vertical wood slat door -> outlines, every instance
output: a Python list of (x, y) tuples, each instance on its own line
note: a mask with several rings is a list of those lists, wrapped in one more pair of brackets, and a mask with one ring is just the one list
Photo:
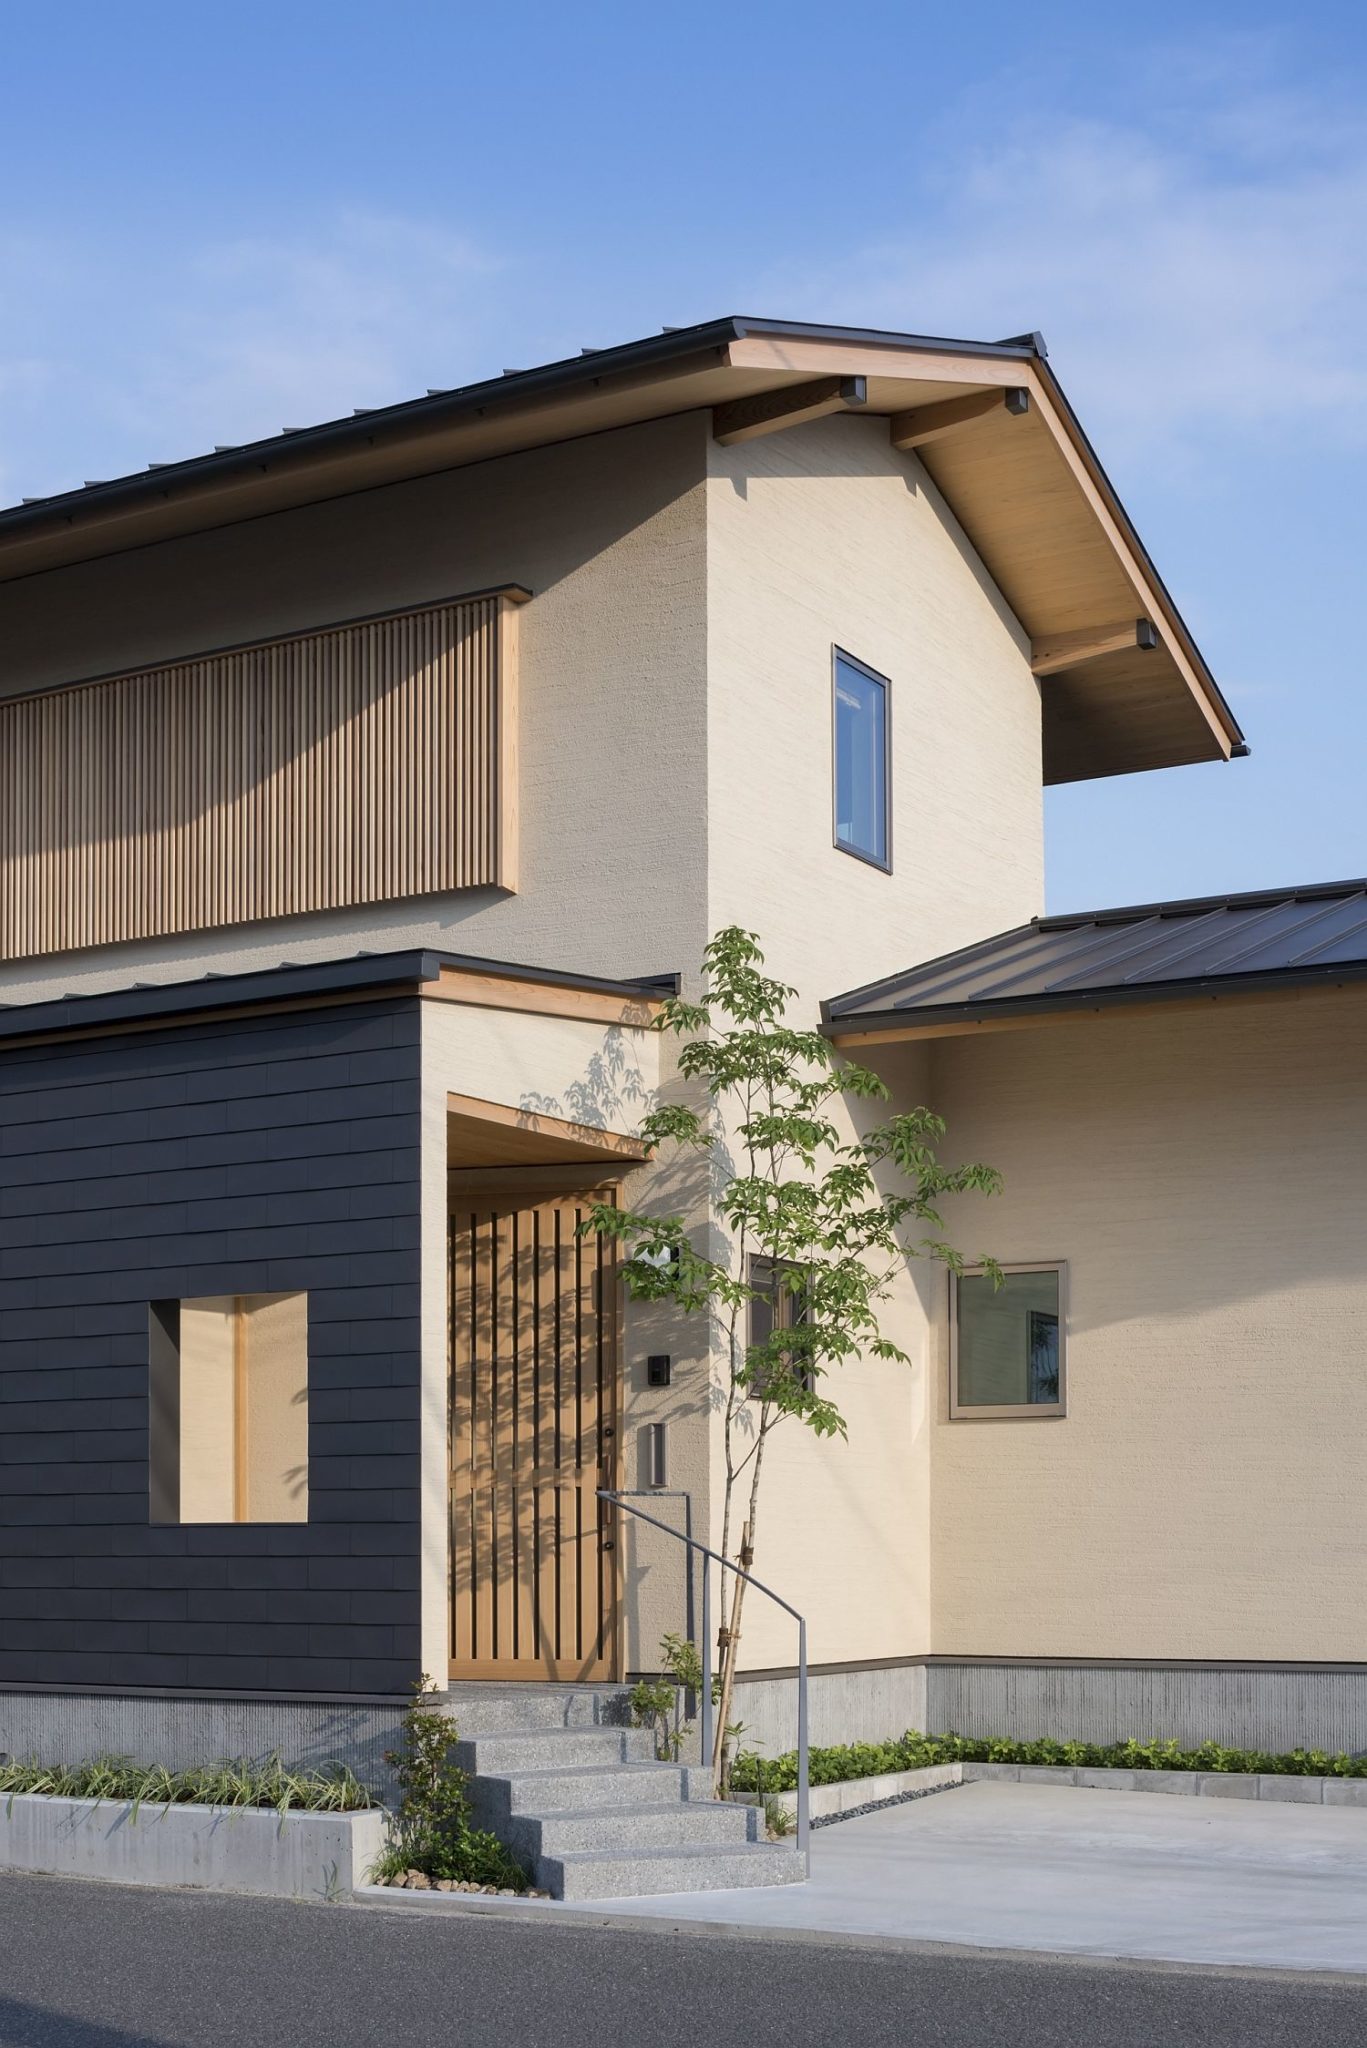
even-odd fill
[(506, 1207), (467, 1202), (450, 1217), (450, 1449), (452, 1676), (573, 1681), (616, 1677), (617, 1589), (611, 1526), (596, 1489), (614, 1484), (618, 1372), (618, 1276), (616, 1246), (576, 1231), (589, 1206), (588, 1198)]

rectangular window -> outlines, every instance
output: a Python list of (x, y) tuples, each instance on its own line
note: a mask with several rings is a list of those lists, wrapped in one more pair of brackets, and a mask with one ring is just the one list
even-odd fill
[(1065, 1411), (1065, 1265), (1052, 1264), (1004, 1266), (1000, 1287), (984, 1272), (969, 1272), (951, 1279), (951, 1416), (1061, 1416)]
[(833, 673), (834, 835), (836, 847), (890, 871), (888, 701), (888, 680), (836, 648)]
[[(768, 1343), (775, 1331), (791, 1330), (806, 1323), (806, 1309), (801, 1290), (793, 1286), (792, 1280), (798, 1269), (786, 1263), (757, 1258), (751, 1261), (750, 1285), (758, 1291), (750, 1299), (748, 1345), (752, 1348)], [(757, 1370), (749, 1386), (750, 1398), (765, 1399), (765, 1374)], [(814, 1374), (804, 1368), (801, 1377), (803, 1386), (810, 1392), (814, 1385)], [(791, 1353), (780, 1352), (781, 1369), (791, 1369)]]
[(276, 1293), (155, 1302), (150, 1306), (150, 1519), (156, 1523), (288, 1523), (308, 1520), (308, 1322), (306, 1293)]

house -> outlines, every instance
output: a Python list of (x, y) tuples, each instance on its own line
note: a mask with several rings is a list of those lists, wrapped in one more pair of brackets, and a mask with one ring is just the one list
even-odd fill
[[(0, 516), (0, 1749), (373, 1753), (420, 1671), (451, 1679), (465, 1719), (509, 1684), (606, 1687), (657, 1664), (660, 1633), (687, 1625), (682, 1547), (599, 1500), (607, 1485), (694, 1534), (716, 1528), (717, 1446), (705, 1336), (621, 1301), (609, 1250), (576, 1234), (585, 1203), (604, 1190), (644, 1207), (674, 1199), (669, 1162), (642, 1158), (640, 1115), (676, 1079), (654, 1018), (722, 924), (752, 926), (812, 1021), (949, 1121), (949, 1149), (1005, 1171), (993, 1210), (950, 1222), (1009, 1268), (1003, 1289), (909, 1266), (887, 1313), (912, 1367), (867, 1361), (841, 1379), (848, 1444), (776, 1437), (761, 1569), (808, 1619), (815, 1740), (884, 1736), (907, 1727), (1362, 1743), (1367, 1707), (1357, 1641), (1367, 1543), (1355, 1452), (1366, 1400), (1356, 1180), (1366, 1106), (1353, 1026), (1367, 950), (1364, 886), (1042, 919), (1044, 785), (1239, 756), (1243, 736), (1032, 335), (988, 344), (730, 318), (35, 501)], [(749, 1613), (741, 1716), (768, 1742), (789, 1734), (793, 1637), (784, 1616)]]

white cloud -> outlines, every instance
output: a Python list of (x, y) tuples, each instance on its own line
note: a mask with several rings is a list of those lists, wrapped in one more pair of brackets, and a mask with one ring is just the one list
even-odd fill
[[(0, 502), (106, 475), (203, 452), (215, 443), (245, 440), (419, 394), (429, 384), (464, 381), (490, 338), (490, 285), (498, 266), (472, 241), (425, 222), (350, 212), (303, 239), (257, 237), (226, 240), (183, 252), (133, 247), (113, 252), (12, 240), (0, 247), (4, 301), (19, 310), (0, 353)], [(76, 443), (55, 432), (55, 391), (65, 386), (76, 396)]]
[[(960, 141), (947, 121), (937, 174), (906, 199), (911, 230), (870, 243), (816, 276), (797, 267), (771, 273), (764, 287), (769, 302), (801, 303), (813, 318), (850, 319), (919, 331), (992, 337), (1040, 327), (1050, 341), (1055, 366), (1112, 448), (1171, 456), (1194, 429), (1298, 431), (1367, 440), (1367, 129), (1340, 111), (1245, 83), (1204, 65), (1196, 76), (1201, 89), (1149, 128), (1055, 115), (997, 129), (991, 140)], [(991, 130), (990, 109), (978, 105), (972, 125)]]

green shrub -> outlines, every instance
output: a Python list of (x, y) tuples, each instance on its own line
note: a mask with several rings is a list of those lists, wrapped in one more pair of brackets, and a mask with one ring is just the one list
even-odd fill
[(528, 1874), (493, 1833), (471, 1826), (466, 1774), (453, 1762), (451, 1753), (459, 1735), (454, 1721), (437, 1710), (426, 1676), (419, 1680), (402, 1725), (402, 1748), (385, 1756), (395, 1773), (401, 1796), (388, 1843), (370, 1876), (377, 1883), (413, 1869), (434, 1880), (449, 1879), (490, 1885), (523, 1893), (528, 1887)]
[[(967, 1762), (1271, 1775), (1367, 1777), (1367, 1757), (1300, 1749), (1279, 1753), (1227, 1748), (1211, 1742), (1186, 1750), (1175, 1742), (1129, 1740), (1109, 1745), (1057, 1740), (1014, 1741), (1002, 1738), (968, 1738), (952, 1733), (932, 1737), (912, 1731), (884, 1742), (814, 1748), (809, 1753), (809, 1774), (812, 1785), (835, 1783), (945, 1763)], [(767, 1760), (749, 1752), (737, 1758), (731, 1782), (736, 1790), (768, 1794), (797, 1788), (796, 1751)]]
[(346, 1765), (333, 1763), (316, 1770), (287, 1769), (275, 1753), (259, 1760), (227, 1759), (174, 1772), (165, 1766), (139, 1764), (126, 1757), (105, 1755), (78, 1765), (44, 1765), (33, 1759), (0, 1758), (0, 1798), (37, 1793), (76, 1799), (131, 1801), (134, 1806), (188, 1804), (287, 1811), (340, 1812), (370, 1809), (382, 1802)]

